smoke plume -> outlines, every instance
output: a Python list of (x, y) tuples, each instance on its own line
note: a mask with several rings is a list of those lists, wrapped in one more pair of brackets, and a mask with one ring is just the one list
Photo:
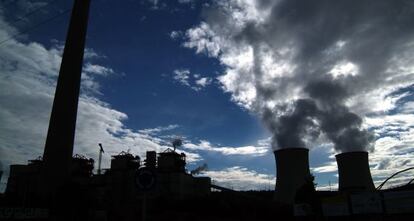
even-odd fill
[(262, 117), (263, 122), (273, 134), (273, 148), (301, 146), (311, 146), (314, 141), (328, 139), (337, 151), (342, 152), (358, 150), (369, 150), (373, 148), (374, 135), (364, 127), (364, 116), (391, 110), (395, 105), (390, 98), (391, 93), (414, 84), (414, 6), (414, 2), (406, 0), (340, 0), (336, 1), (324, 0), (289, 0), (269, 1), (229, 0), (218, 2), (206, 9), (204, 22), (186, 32), (187, 40), (183, 46), (196, 49), (198, 53), (205, 52), (210, 56), (218, 58), (225, 67), (225, 73), (218, 78), (226, 92), (231, 93), (233, 101)]
[(191, 175), (196, 175), (200, 174), (203, 170), (204, 171), (208, 169), (208, 166), (205, 162), (203, 165), (199, 166), (193, 170), (191, 170)]

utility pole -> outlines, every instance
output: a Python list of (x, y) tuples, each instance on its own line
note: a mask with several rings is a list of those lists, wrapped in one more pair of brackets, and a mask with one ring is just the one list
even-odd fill
[(102, 155), (104, 152), (104, 150), (101, 143), (98, 144), (100, 148), (99, 152), (98, 167), (98, 175), (101, 175), (101, 165)]

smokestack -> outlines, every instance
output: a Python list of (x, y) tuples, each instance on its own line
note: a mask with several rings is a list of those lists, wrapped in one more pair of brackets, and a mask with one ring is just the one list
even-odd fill
[(43, 157), (45, 168), (44, 174), (49, 185), (56, 187), (67, 179), (69, 172), (73, 150), (76, 122), (79, 95), (81, 75), (83, 63), (84, 50), (90, 2), (90, 0), (75, 0), (71, 17), (61, 64), (49, 125)]
[(277, 175), (275, 197), (276, 201), (288, 204), (293, 204), (295, 199), (296, 193), (306, 182), (307, 179), (309, 179), (310, 175), (308, 155), (309, 150), (305, 148), (300, 148), (297, 147), (293, 148), (286, 148), (274, 151), (275, 158), (276, 162)]
[(370, 171), (369, 165), (368, 152), (362, 151), (352, 152), (342, 153), (335, 156), (337, 163), (338, 167), (339, 183), (339, 191), (371, 191), (375, 190), (375, 186), (374, 186)]

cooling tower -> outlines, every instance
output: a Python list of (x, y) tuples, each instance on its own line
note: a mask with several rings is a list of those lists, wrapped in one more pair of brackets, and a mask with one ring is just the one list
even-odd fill
[(375, 190), (369, 167), (368, 152), (360, 151), (355, 152), (351, 152), (343, 153), (336, 155), (337, 165), (338, 165), (339, 185), (339, 191), (368, 191)]
[(276, 162), (277, 178), (276, 183), (275, 200), (279, 202), (289, 204), (293, 204), (295, 199), (296, 192), (304, 185), (306, 181), (310, 176), (309, 164), (308, 155), (309, 150), (305, 148), (299, 148), (286, 148), (278, 150), (274, 152)]

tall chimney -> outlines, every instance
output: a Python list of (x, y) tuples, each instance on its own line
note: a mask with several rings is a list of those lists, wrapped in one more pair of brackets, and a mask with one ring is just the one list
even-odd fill
[(43, 156), (44, 164), (44, 178), (50, 188), (57, 187), (63, 183), (68, 177), (73, 150), (76, 122), (81, 76), (88, 19), (90, 0), (75, 0), (73, 8), (68, 31), (60, 69), (49, 125), (47, 137)]
[(375, 190), (369, 167), (368, 152), (362, 151), (352, 152), (342, 153), (335, 156), (337, 163), (338, 167), (339, 183), (339, 191), (371, 191)]
[(274, 152), (276, 163), (277, 174), (275, 196), (275, 200), (279, 202), (293, 205), (297, 191), (303, 186), (310, 177), (308, 154), (309, 150), (305, 148), (294, 147), (296, 148), (286, 148), (280, 149)]

